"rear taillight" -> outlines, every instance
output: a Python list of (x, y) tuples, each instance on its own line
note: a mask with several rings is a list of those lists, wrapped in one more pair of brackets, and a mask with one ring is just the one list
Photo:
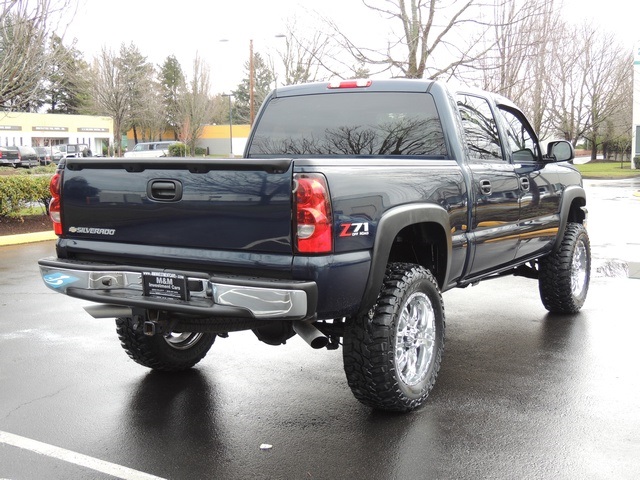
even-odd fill
[(294, 231), (296, 235), (295, 244), (297, 252), (304, 253), (330, 253), (333, 249), (333, 236), (331, 206), (326, 180), (321, 174), (295, 174), (294, 178), (296, 187), (294, 193), (295, 208)]
[(49, 189), (52, 197), (49, 206), (49, 215), (53, 223), (54, 233), (57, 235), (62, 235), (61, 212), (61, 204), (60, 199), (62, 179), (62, 171), (60, 170), (53, 175), (50, 182)]

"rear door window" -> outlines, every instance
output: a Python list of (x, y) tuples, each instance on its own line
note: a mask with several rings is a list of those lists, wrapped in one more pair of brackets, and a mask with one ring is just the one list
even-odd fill
[(490, 107), (488, 103), (485, 99), (471, 95), (458, 95), (458, 106), (460, 113), (470, 154), (472, 159), (502, 161), (505, 159), (503, 155), (498, 128)]
[(433, 99), (430, 94), (422, 93), (357, 92), (299, 96), (272, 99), (259, 120), (249, 151), (249, 156), (429, 156), (441, 158), (447, 154), (443, 132)]

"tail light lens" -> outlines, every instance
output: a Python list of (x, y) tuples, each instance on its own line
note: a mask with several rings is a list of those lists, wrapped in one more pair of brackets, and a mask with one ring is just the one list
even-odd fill
[(294, 178), (296, 186), (294, 193), (295, 208), (294, 231), (296, 235), (295, 244), (297, 252), (304, 253), (328, 253), (333, 251), (333, 238), (332, 219), (330, 199), (326, 180), (322, 174), (295, 174)]
[(49, 187), (52, 197), (49, 204), (49, 215), (53, 223), (53, 227), (55, 235), (62, 235), (61, 212), (61, 203), (60, 199), (61, 195), (62, 175), (62, 170), (58, 170), (51, 179)]

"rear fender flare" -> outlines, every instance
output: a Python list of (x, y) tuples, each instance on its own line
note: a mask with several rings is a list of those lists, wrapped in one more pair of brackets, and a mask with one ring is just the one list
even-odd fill
[(365, 313), (374, 305), (384, 278), (386, 268), (394, 240), (400, 231), (409, 226), (424, 223), (436, 223), (444, 230), (446, 241), (446, 269), (442, 285), (447, 285), (451, 266), (451, 260), (452, 244), (449, 215), (447, 211), (439, 205), (406, 205), (393, 208), (387, 211), (380, 220), (377, 227), (371, 262), (371, 266), (359, 314)]

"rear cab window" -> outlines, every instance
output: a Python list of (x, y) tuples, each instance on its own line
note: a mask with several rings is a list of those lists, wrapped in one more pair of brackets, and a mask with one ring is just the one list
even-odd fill
[(400, 92), (358, 92), (354, 93), (339, 93), (293, 96), (272, 99), (260, 118), (248, 152), (248, 157), (269, 156), (379, 156), (392, 157), (421, 156), (444, 158), (447, 154), (444, 135), (433, 98), (429, 93)]

